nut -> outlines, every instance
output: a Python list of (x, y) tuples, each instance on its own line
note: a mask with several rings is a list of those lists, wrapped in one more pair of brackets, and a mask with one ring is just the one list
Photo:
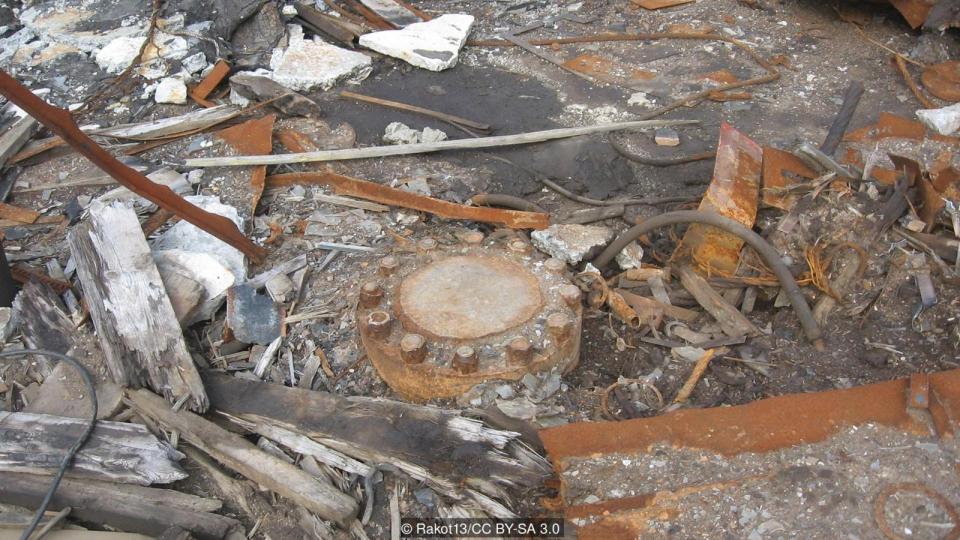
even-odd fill
[(379, 261), (379, 272), (382, 276), (386, 277), (392, 275), (399, 267), (399, 261), (396, 257), (392, 256), (388, 256), (383, 258)]
[(560, 287), (559, 292), (562, 299), (569, 307), (574, 308), (581, 303), (582, 293), (580, 289), (575, 285), (567, 284)]
[(517, 253), (526, 254), (532, 252), (532, 246), (524, 240), (518, 239), (514, 239), (509, 242), (507, 247), (512, 251)]
[(367, 319), (367, 328), (369, 333), (374, 337), (382, 339), (389, 335), (393, 320), (391, 316), (387, 311), (381, 310), (375, 310), (368, 314)]
[(436, 249), (438, 245), (438, 243), (435, 239), (427, 237), (422, 239), (418, 241), (417, 246), (419, 251), (424, 252), (430, 251)]
[(384, 294), (382, 287), (376, 282), (371, 281), (363, 284), (360, 291), (360, 306), (367, 308), (378, 306)]
[(469, 231), (464, 233), (462, 237), (463, 242), (469, 245), (481, 245), (484, 239), (484, 234), (478, 231)]
[(453, 362), (453, 368), (462, 374), (466, 374), (476, 372), (479, 366), (478, 358), (476, 352), (472, 347), (464, 345), (457, 348), (454, 355)]
[(400, 355), (404, 362), (408, 364), (415, 364), (423, 362), (426, 356), (427, 349), (425, 338), (419, 334), (406, 334), (401, 338), (400, 345)]
[(560, 259), (554, 258), (549, 258), (544, 263), (544, 267), (550, 272), (559, 274), (566, 270), (566, 263)]
[(573, 324), (569, 316), (561, 312), (557, 312), (549, 315), (546, 320), (546, 325), (548, 330), (553, 337), (559, 341), (565, 340), (570, 336)]
[(528, 363), (532, 355), (532, 347), (528, 339), (521, 337), (514, 337), (509, 343), (507, 347), (507, 356), (509, 361), (514, 364), (524, 365)]

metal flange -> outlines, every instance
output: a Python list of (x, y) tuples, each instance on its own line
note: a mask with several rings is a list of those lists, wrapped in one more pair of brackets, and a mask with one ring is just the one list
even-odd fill
[(455, 244), (443, 244), (431, 238), (418, 241), (416, 252), (391, 255), (380, 260), (375, 273), (361, 288), (356, 315), (362, 341), (371, 362), (388, 385), (404, 398), (416, 401), (458, 396), (477, 384), (489, 380), (518, 380), (525, 374), (552, 370), (569, 371), (578, 362), (582, 313), (580, 290), (568, 280), (566, 265), (560, 260), (543, 258), (521, 239), (494, 240), (472, 231)]

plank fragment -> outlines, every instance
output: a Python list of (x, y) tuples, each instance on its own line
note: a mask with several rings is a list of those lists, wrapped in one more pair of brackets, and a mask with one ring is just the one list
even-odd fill
[(675, 269), (684, 287), (711, 316), (716, 319), (724, 333), (732, 337), (755, 335), (760, 332), (742, 313), (729, 303), (718, 293), (714, 290), (704, 278), (700, 276), (689, 267), (682, 266)]

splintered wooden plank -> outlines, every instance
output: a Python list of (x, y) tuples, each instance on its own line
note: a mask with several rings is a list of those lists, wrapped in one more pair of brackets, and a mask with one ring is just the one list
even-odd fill
[(227, 467), (239, 473), (265, 488), (287, 498), (326, 519), (343, 524), (348, 523), (356, 516), (358, 507), (354, 499), (338, 490), (331, 484), (320, 482), (308, 473), (291, 464), (263, 451), (245, 439), (195, 414), (185, 411), (174, 411), (157, 396), (144, 390), (128, 392), (128, 397), (131, 404), (138, 412), (152, 419), (165, 428), (178, 431), (184, 439)]
[[(66, 475), (115, 482), (148, 485), (155, 483), (167, 484), (188, 477), (176, 462), (183, 456), (168, 445), (162, 443), (143, 426), (135, 424), (99, 421), (89, 439), (73, 460)], [(63, 456), (76, 440), (89, 421), (85, 419), (40, 414), (0, 412), (0, 471), (5, 473), (16, 472), (51, 475), (58, 469)]]
[(208, 401), (202, 382), (188, 350), (178, 321), (134, 211), (119, 205), (109, 206), (95, 201), (89, 208), (89, 219), (75, 227), (67, 237), (77, 267), (77, 271), (110, 375), (117, 384), (128, 387), (148, 386), (173, 402), (186, 395), (190, 409), (200, 412), (207, 410)]
[(689, 267), (680, 267), (676, 269), (684, 287), (711, 316), (716, 319), (723, 332), (732, 337), (755, 335), (759, 333), (758, 329), (738, 310), (728, 302), (710, 286), (708, 282)]

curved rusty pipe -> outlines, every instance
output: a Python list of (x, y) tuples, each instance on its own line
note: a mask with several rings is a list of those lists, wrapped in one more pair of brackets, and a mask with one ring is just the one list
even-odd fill
[(819, 351), (825, 349), (820, 330), (806, 301), (793, 276), (774, 247), (757, 234), (736, 221), (714, 213), (692, 210), (665, 213), (648, 219), (623, 233), (607, 246), (601, 254), (592, 261), (593, 265), (601, 270), (621, 251), (631, 242), (641, 236), (661, 227), (678, 224), (698, 223), (715, 227), (735, 235), (743, 240), (755, 250), (771, 268), (790, 300), (806, 336)]
[(545, 213), (550, 213), (538, 205), (522, 198), (510, 195), (498, 193), (480, 193), (470, 198), (469, 202), (476, 205), (481, 206), (499, 207), (530, 212)]

